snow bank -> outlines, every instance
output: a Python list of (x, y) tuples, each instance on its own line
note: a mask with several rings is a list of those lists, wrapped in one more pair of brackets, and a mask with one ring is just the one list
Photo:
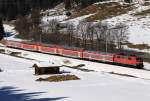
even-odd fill
[[(53, 83), (47, 82), (40, 82), (34, 81), (37, 79), (41, 77), (49, 77), (49, 75), (37, 76), (34, 75), (34, 73), (33, 68), (30, 68), (32, 65), (34, 61), (22, 59), (5, 55), (1, 54), (0, 53), (1, 60), (0, 64), (1, 68), (5, 71), (0, 73), (0, 99), (3, 101), (28, 101), (49, 101), (53, 100), (68, 101), (101, 101), (99, 100), (106, 101), (112, 101), (116, 100), (121, 101), (149, 101), (150, 97), (149, 95), (150, 89), (150, 81), (136, 78), (126, 77), (117, 76), (102, 72), (92, 72), (86, 73), (88, 72), (75, 71), (71, 69), (65, 67), (64, 66), (63, 71), (67, 71), (78, 76), (82, 80)], [(64, 59), (68, 59), (77, 63), (86, 63), (87, 67), (91, 66), (91, 68), (111, 67), (111, 68), (116, 66), (114, 66), (104, 65), (100, 63), (95, 63), (87, 61), (83, 61), (79, 60), (66, 58), (55, 56), (41, 54), (37, 53), (29, 52), (28, 53), (37, 55), (37, 57), (48, 57), (52, 59), (52, 58), (60, 60)]]
[(121, 22), (122, 23), (124, 23), (128, 25), (129, 27), (129, 42), (133, 43), (134, 44), (142, 44), (144, 43), (150, 45), (150, 39), (149, 41), (150, 37), (150, 32), (149, 34), (150, 30), (150, 18), (149, 16), (142, 18), (137, 18), (127, 14), (123, 14), (123, 15), (115, 17), (114, 17), (110, 19), (104, 20), (106, 21), (112, 25), (114, 25)]
[(16, 38), (14, 37), (18, 34), (20, 34), (13, 28), (16, 28), (12, 25), (4, 24), (4, 29), (6, 34), (5, 39), (8, 40), (20, 41), (24, 41), (22, 39)]
[(43, 23), (46, 23), (51, 20), (56, 19), (61, 22), (62, 21), (68, 18), (67, 17), (66, 15), (58, 15), (56, 16), (44, 16), (42, 19)]
[(47, 62), (39, 62), (41, 61), (33, 63), (35, 64), (39, 67), (56, 67), (56, 66), (60, 67), (61, 65), (59, 63), (53, 62), (48, 61), (50, 62), (45, 61)]

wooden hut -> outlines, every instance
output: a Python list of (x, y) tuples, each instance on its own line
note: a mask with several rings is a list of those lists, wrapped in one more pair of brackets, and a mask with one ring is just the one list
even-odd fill
[(35, 69), (35, 75), (49, 74), (59, 74), (60, 72), (60, 67), (62, 66), (58, 65), (57, 65), (53, 63), (44, 63), (46, 62), (42, 63), (38, 64), (40, 63), (36, 64), (35, 63), (32, 67), (36, 68)]

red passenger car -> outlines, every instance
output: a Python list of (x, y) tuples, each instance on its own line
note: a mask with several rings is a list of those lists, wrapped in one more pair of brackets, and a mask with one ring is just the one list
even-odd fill
[(6, 44), (8, 47), (18, 48), (22, 48), (22, 43), (21, 42), (8, 40), (7, 39)]
[(37, 45), (33, 43), (33, 44), (25, 42), (22, 42), (22, 48), (26, 50), (37, 51)]
[(62, 48), (58, 48), (58, 51), (57, 51), (59, 55), (67, 56), (72, 57), (78, 58), (82, 58), (83, 52), (83, 50), (74, 50)]
[(102, 61), (113, 62), (113, 56), (115, 55), (111, 54), (101, 53), (94, 52), (84, 51), (83, 54), (83, 58), (91, 60), (97, 60)]
[(40, 52), (53, 54), (57, 54), (57, 48), (49, 45), (50, 46), (46, 45), (40, 44), (42, 45), (37, 45), (37, 50)]

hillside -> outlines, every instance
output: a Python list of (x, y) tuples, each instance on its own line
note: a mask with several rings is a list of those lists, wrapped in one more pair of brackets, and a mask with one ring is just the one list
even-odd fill
[[(150, 27), (150, 1), (146, 1), (143, 5), (139, 5), (138, 3), (134, 3), (130, 4), (121, 2), (98, 2), (90, 5), (84, 8), (83, 8), (76, 6), (69, 10), (69, 11), (65, 9), (65, 5), (62, 3), (56, 6), (52, 9), (45, 10), (41, 11), (42, 17), (42, 23), (44, 27), (44, 31), (45, 29), (47, 30), (49, 25), (48, 24), (52, 19), (58, 20), (58, 23), (60, 23), (62, 28), (59, 28), (59, 30), (63, 31), (67, 29), (63, 29), (67, 26), (67, 23), (72, 23), (75, 27), (76, 28), (81, 21), (92, 22), (92, 23), (107, 22), (110, 26), (114, 26), (119, 23), (122, 23), (128, 26), (127, 34), (128, 33), (129, 33), (129, 37), (127, 41), (128, 41), (126, 45), (123, 46), (128, 49), (141, 51), (144, 52), (150, 52), (150, 33), (149, 35)], [(67, 11), (71, 13), (71, 16), (66, 16)], [(7, 29), (10, 29), (6, 27), (5, 28), (7, 33)], [(65, 33), (67, 32), (62, 32)]]
[(91, 5), (87, 7), (82, 9), (77, 7), (70, 10), (70, 11), (72, 15), (68, 17), (64, 15), (66, 11), (63, 5), (64, 4), (61, 4), (57, 6), (53, 9), (45, 12), (48, 16), (44, 16), (43, 19), (44, 23), (45, 22), (52, 19), (57, 19), (62, 23), (70, 22), (75, 24), (73, 25), (77, 26), (78, 25), (80, 21), (85, 20), (89, 22), (96, 22), (103, 21), (107, 22), (112, 26), (113, 26), (118, 23), (123, 23), (129, 26), (129, 31), (128, 29), (129, 34), (129, 38), (128, 40), (130, 44), (128, 44), (128, 48), (131, 48), (144, 51), (149, 52), (150, 46), (150, 33), (149, 35), (150, 29), (150, 2), (148, 1), (144, 3), (146, 4), (141, 5), (137, 4), (131, 4), (115, 2), (99, 2)]

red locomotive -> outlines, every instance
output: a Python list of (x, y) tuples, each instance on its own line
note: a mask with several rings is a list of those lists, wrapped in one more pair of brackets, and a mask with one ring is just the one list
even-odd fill
[(70, 49), (59, 46), (51, 45), (41, 44), (25, 42), (19, 42), (15, 41), (7, 40), (6, 45), (9, 47), (24, 49), (25, 50), (36, 51), (44, 53), (56, 54), (58, 55), (71, 57), (83, 59), (94, 60), (104, 62), (106, 62), (118, 64), (134, 66), (139, 69), (142, 69), (144, 65), (143, 66), (143, 62), (142, 58), (135, 56), (130, 56), (123, 54), (116, 54), (104, 53), (92, 52), (84, 50), (78, 49)]

